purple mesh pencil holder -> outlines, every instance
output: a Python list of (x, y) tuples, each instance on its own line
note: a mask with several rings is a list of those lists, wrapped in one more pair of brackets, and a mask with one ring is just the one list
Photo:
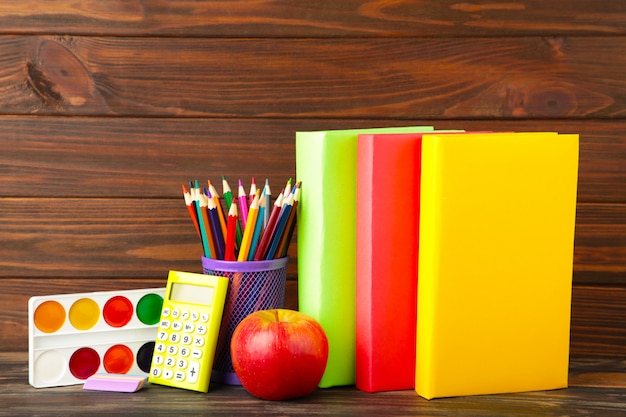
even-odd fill
[(232, 365), (230, 350), (230, 344), (233, 333), (238, 324), (247, 316), (255, 311), (279, 308), (283, 308), (287, 270), (288, 257), (270, 260), (237, 262), (218, 260), (202, 257), (203, 270), (204, 274), (228, 277), (229, 281), (221, 326), (216, 349), (211, 378), (211, 382), (233, 385), (241, 385)]

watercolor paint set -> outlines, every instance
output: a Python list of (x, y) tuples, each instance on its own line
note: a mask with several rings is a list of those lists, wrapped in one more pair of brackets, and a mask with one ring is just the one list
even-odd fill
[(165, 288), (81, 293), (30, 297), (28, 309), (29, 339), (29, 383), (36, 388), (82, 384), (95, 373), (148, 375), (150, 368), (164, 296)]

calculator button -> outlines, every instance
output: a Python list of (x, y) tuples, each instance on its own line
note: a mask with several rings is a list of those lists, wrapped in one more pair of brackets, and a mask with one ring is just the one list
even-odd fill
[(198, 325), (197, 328), (197, 332), (199, 335), (203, 335), (206, 334), (207, 330), (207, 326), (203, 325)]
[(185, 369), (187, 366), (187, 361), (184, 359), (178, 359), (177, 366), (180, 369)]
[(191, 323), (188, 322), (184, 324), (184, 326), (183, 331), (188, 332), (193, 332), (195, 328), (195, 326)]
[(185, 310), (184, 309), (181, 313), (181, 316), (182, 320), (188, 320), (189, 318), (189, 312)]
[(170, 342), (175, 343), (177, 343), (180, 339), (180, 335), (176, 333), (172, 333), (169, 338)]
[(197, 362), (192, 362), (189, 364), (189, 368), (187, 372), (187, 378), (188, 382), (193, 384), (193, 383), (197, 382), (198, 378), (199, 368), (200, 370), (200, 364)]
[(202, 337), (194, 337), (193, 345), (199, 347), (204, 345), (205, 341), (206, 340)]
[(164, 360), (164, 357), (161, 355), (154, 355), (153, 358), (153, 362), (155, 365), (159, 365), (163, 364)]
[(204, 322), (208, 322), (209, 318), (209, 314), (205, 312), (204, 312), (200, 314), (200, 321)]
[(182, 347), (180, 351), (180, 356), (185, 357), (187, 357), (190, 353), (190, 352), (189, 348), (185, 347)]
[(191, 314), (191, 319), (192, 321), (196, 321), (198, 320), (200, 316), (198, 312), (196, 311), (192, 311)]
[(168, 353), (172, 355), (175, 355), (177, 353), (178, 349), (176, 345), (170, 345), (168, 348)]
[(182, 344), (187, 345), (191, 344), (193, 340), (193, 337), (190, 335), (183, 335), (181, 341)]
[(179, 382), (180, 382), (184, 381), (185, 377), (185, 373), (181, 371), (178, 371), (174, 373), (174, 379)]
[(169, 307), (163, 307), (161, 314), (164, 317), (168, 317), (170, 315), (171, 311)]
[(179, 309), (175, 308), (174, 308), (171, 313), (172, 317), (176, 319), (180, 317), (180, 313), (181, 313)]
[(151, 375), (155, 377), (159, 377), (161, 374), (161, 368), (153, 368), (151, 371)]
[(160, 331), (158, 334), (157, 339), (163, 341), (168, 339), (168, 334), (166, 332)]
[(199, 349), (192, 349), (191, 353), (191, 357), (195, 359), (200, 359), (202, 356), (202, 351)]
[(176, 359), (173, 357), (167, 357), (165, 361), (165, 366), (170, 367), (174, 367), (176, 363)]
[(177, 320), (172, 323), (172, 330), (177, 331), (181, 330), (183, 327), (182, 322), (181, 322)]
[(159, 353), (164, 353), (166, 349), (166, 345), (162, 343), (157, 343), (155, 346), (155, 351)]
[(166, 379), (171, 379), (173, 376), (173, 371), (168, 369), (165, 369), (163, 373), (163, 378)]

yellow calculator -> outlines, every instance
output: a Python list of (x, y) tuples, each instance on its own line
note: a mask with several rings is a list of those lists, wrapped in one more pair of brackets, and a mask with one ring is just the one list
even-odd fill
[(170, 271), (168, 278), (148, 380), (152, 383), (202, 392), (208, 391), (215, 352), (229, 279), (224, 277), (176, 271)]

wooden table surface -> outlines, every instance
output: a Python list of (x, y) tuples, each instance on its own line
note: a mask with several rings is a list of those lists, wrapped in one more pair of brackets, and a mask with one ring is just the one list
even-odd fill
[(431, 416), (598, 416), (606, 417), (626, 415), (626, 360), (592, 359), (572, 359), (570, 366), (570, 388), (560, 390), (425, 400), (410, 390), (369, 394), (350, 387), (319, 389), (309, 396), (296, 400), (272, 402), (251, 397), (242, 387), (215, 385), (205, 394), (149, 384), (137, 393), (115, 393), (83, 390), (81, 385), (54, 388), (34, 389), (28, 383), (28, 360), (26, 352), (0, 352), (0, 416), (52, 416), (89, 415), (160, 416), (225, 415), (300, 416), (357, 415), (361, 417), (372, 416), (404, 416), (408, 415)]

